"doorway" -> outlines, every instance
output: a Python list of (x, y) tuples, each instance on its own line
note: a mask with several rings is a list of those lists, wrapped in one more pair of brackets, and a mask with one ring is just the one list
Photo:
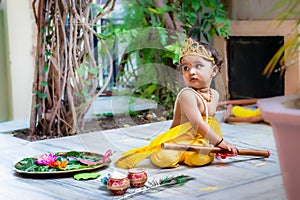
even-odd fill
[[(267, 64), (275, 53), (284, 43), (284, 36), (230, 36), (228, 40), (227, 50), (228, 66), (228, 86), (230, 99), (264, 98), (276, 96), (284, 95), (284, 76), (281, 76), (277, 69), (268, 77), (263, 75), (263, 71)], [(275, 68), (280, 69), (279, 63)]]

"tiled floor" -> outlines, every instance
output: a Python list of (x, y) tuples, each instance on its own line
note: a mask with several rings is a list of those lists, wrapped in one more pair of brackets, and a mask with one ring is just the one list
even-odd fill
[[(184, 166), (172, 169), (159, 169), (153, 166), (147, 159), (138, 164), (138, 167), (144, 168), (148, 174), (150, 181), (169, 176), (186, 174), (197, 178), (182, 186), (174, 188), (169, 188), (162, 191), (148, 192), (130, 199), (199, 199), (208, 200), (229, 199), (233, 200), (266, 199), (282, 200), (286, 199), (275, 145), (271, 127), (266, 124), (249, 124), (245, 123), (235, 124), (229, 124), (221, 123), (223, 135), (229, 141), (241, 148), (262, 149), (268, 149), (272, 155), (268, 158), (246, 157), (240, 156), (232, 158), (223, 159), (217, 159), (210, 165), (203, 167), (192, 168)], [(38, 155), (49, 152), (76, 150), (89, 151), (103, 154), (109, 149), (115, 151), (112, 157), (113, 161), (120, 157), (121, 153), (132, 148), (147, 144), (150, 142), (144, 138), (152, 139), (169, 128), (170, 121), (163, 122), (131, 127), (90, 133), (55, 139), (34, 142), (30, 142), (15, 138), (10, 134), (0, 134), (0, 148), (1, 154), (0, 171), (0, 199), (41, 199), (45, 200), (60, 199), (71, 199), (75, 200), (94, 199), (118, 199), (125, 196), (114, 197), (102, 186), (100, 179), (116, 170), (127, 174), (127, 170), (120, 169), (116, 168), (112, 162), (109, 167), (98, 171), (102, 174), (98, 179), (83, 181), (78, 181), (71, 177), (40, 178), (34, 177), (23, 177), (15, 172), (13, 166), (16, 162), (25, 157)], [(125, 195), (128, 195), (137, 190), (129, 189)]]

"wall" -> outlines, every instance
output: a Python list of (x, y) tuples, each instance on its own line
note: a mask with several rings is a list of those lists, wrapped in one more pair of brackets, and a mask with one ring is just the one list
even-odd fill
[(0, 31), (0, 100), (1, 98), (0, 105), (0, 122), (9, 120), (10, 118), (10, 103), (11, 97), (9, 94), (9, 89), (8, 91), (9, 86), (7, 76), (8, 78), (8, 73), (6, 67), (7, 65), (8, 67), (8, 61), (6, 58), (8, 57), (7, 44), (6, 40), (7, 36), (6, 28), (3, 27), (6, 27), (6, 20), (5, 18), (6, 14), (4, 8), (4, 2), (0, 2), (0, 28), (1, 26), (3, 31)]
[[(232, 32), (231, 36), (283, 36), (285, 42), (291, 39), (294, 35), (299, 34), (293, 27), (295, 27), (297, 22), (294, 20), (287, 20), (282, 23), (278, 21), (270, 20), (265, 21), (259, 20), (261, 21), (233, 21), (230, 26)], [(285, 74), (285, 95), (289, 95), (299, 93), (300, 83), (300, 73), (299, 52), (296, 58), (292, 55), (287, 53), (284, 55), (286, 63), (288, 67)], [(227, 55), (227, 45), (226, 47), (227, 42), (222, 38), (216, 36), (214, 39), (215, 45), (219, 52), (225, 59), (225, 66), (223, 72), (222, 70), (222, 75), (226, 89), (227, 97), (229, 92), (228, 89), (228, 61), (225, 55)], [(290, 58), (293, 57), (293, 59)]]
[[(1, 68), (1, 73), (6, 70), (8, 75), (7, 80), (8, 84), (6, 86), (10, 93), (6, 99), (6, 105), (9, 109), (9, 120), (28, 119), (30, 115), (31, 99), (31, 88), (33, 77), (33, 65), (34, 61), (33, 52), (33, 47), (32, 26), (33, 22), (32, 17), (31, 0), (2, 0), (0, 4), (4, 4), (5, 18), (6, 29), (0, 29), (1, 35), (7, 31), (7, 48), (5, 49), (7, 52), (6, 57), (7, 61), (4, 67)], [(2, 49), (1, 55), (3, 53)]]
[[(229, 18), (232, 20), (246, 20), (250, 21), (263, 20), (274, 20), (277, 15), (278, 17), (278, 13), (279, 13), (285, 9), (283, 6), (283, 8), (279, 8), (275, 10), (272, 10), (273, 6), (279, 1), (277, 0), (221, 0), (222, 3), (227, 7)], [(296, 18), (290, 17), (286, 19), (294, 19)]]
[[(232, 32), (231, 36), (284, 36), (285, 42), (289, 40), (293, 35), (298, 34), (299, 30), (298, 31), (293, 28), (296, 27), (297, 20), (295, 20), (291, 17), (279, 26), (279, 21), (273, 20), (277, 14), (280, 10), (276, 13), (274, 12), (270, 12), (270, 10), (277, 0), (242, 0), (244, 1), (236, 0), (223, 0), (222, 2), (228, 7), (229, 17), (232, 20), (230, 28)], [(293, 94), (300, 93), (300, 74), (299, 51), (297, 56), (291, 59), (292, 55), (285, 53), (285, 60), (288, 65), (287, 70), (285, 74), (285, 95), (289, 95)], [(226, 96), (229, 97), (228, 86), (228, 77), (227, 72), (228, 68), (226, 55), (227, 43), (223, 38), (215, 37), (214, 44), (220, 53), (225, 59), (225, 68), (222, 72), (222, 76), (226, 90)]]

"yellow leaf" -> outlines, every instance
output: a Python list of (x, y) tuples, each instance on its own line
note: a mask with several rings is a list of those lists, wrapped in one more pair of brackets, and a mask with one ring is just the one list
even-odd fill
[(151, 12), (158, 14), (159, 14), (161, 13), (156, 10), (150, 7), (147, 9)]
[(210, 191), (218, 189), (218, 187), (216, 186), (212, 186), (210, 187), (200, 188), (200, 190), (205, 191)]
[(257, 163), (255, 166), (257, 167), (262, 166), (266, 164), (265, 162), (260, 162), (262, 163)]

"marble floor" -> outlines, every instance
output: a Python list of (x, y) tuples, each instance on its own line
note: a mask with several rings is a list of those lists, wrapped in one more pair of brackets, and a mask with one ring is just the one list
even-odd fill
[[(202, 167), (193, 168), (184, 166), (172, 169), (160, 169), (153, 166), (147, 158), (135, 167), (145, 168), (149, 181), (157, 180), (165, 177), (181, 175), (187, 175), (197, 178), (181, 186), (148, 192), (137, 196), (127, 197), (139, 189), (129, 189), (124, 196), (112, 196), (109, 191), (102, 186), (101, 179), (109, 173), (118, 172), (127, 173), (127, 170), (119, 169), (114, 166), (114, 161), (119, 158), (124, 151), (147, 144), (158, 135), (168, 129), (170, 121), (162, 122), (83, 134), (61, 138), (30, 142), (14, 137), (8, 132), (0, 134), (0, 149), (1, 153), (0, 172), (0, 199), (10, 200), (29, 199), (57, 200), (62, 199), (84, 200), (101, 199), (119, 199), (128, 197), (128, 199), (190, 199), (214, 200), (223, 199), (240, 200), (263, 199), (282, 200), (286, 199), (277, 153), (271, 126), (263, 123), (259, 124), (237, 123), (233, 124), (221, 123), (222, 131), (225, 139), (241, 148), (270, 150), (271, 156), (267, 158), (240, 156), (223, 159), (215, 159), (212, 164)], [(25, 157), (35, 156), (50, 152), (68, 151), (72, 150), (93, 152), (103, 154), (109, 149), (113, 151), (112, 162), (108, 167), (97, 170), (102, 176), (92, 180), (75, 180), (73, 176), (51, 177), (24, 176), (14, 171), (14, 164)]]

